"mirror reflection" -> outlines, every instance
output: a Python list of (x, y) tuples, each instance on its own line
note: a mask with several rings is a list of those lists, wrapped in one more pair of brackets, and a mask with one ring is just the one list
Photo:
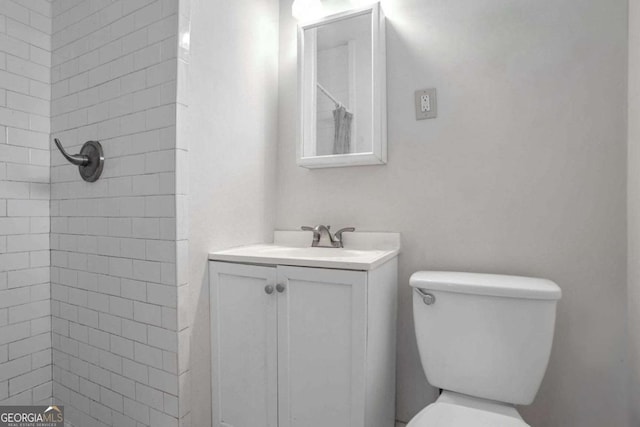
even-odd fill
[(308, 146), (310, 151), (304, 154), (318, 156), (372, 152), (371, 125), (371, 82), (372, 66), (371, 43), (371, 14), (366, 14), (323, 25), (305, 31), (305, 46), (316, 46), (315, 70), (308, 74), (311, 78), (315, 73), (315, 79), (311, 79), (311, 89), (315, 94), (315, 107), (316, 137), (315, 146)]
[(386, 97), (385, 18), (378, 2), (368, 6), (339, 13), (299, 27), (298, 42), (299, 124), (297, 162), (301, 167), (314, 168), (363, 165), (377, 165), (386, 163), (387, 144), (386, 137)]

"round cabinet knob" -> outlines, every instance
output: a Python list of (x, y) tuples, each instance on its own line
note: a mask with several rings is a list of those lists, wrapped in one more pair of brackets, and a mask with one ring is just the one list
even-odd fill
[(264, 289), (266, 294), (272, 294), (274, 291), (274, 286), (272, 285), (266, 285)]
[(429, 305), (430, 305), (434, 304), (436, 300), (435, 296), (429, 293), (427, 293), (423, 296), (423, 300), (424, 304)]
[(283, 284), (277, 284), (276, 286), (276, 290), (280, 293), (284, 292), (286, 288), (285, 287)]

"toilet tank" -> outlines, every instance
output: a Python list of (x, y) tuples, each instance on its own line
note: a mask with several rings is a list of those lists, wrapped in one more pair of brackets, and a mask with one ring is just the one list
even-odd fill
[(413, 307), (416, 336), (422, 364), (430, 384), (436, 387), (481, 398), (514, 404), (528, 405), (532, 402), (538, 390), (548, 364), (553, 338), (557, 302), (561, 296), (561, 290), (554, 282), (543, 279), (513, 276), (467, 273), (422, 271), (413, 274), (410, 279), (413, 295)]

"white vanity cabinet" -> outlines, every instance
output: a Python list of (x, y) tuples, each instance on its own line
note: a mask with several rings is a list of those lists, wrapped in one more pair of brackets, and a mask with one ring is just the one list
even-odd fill
[(371, 270), (361, 270), (281, 265), (255, 265), (236, 262), (210, 261), (212, 352), (213, 427), (393, 427), (395, 415), (395, 345), (397, 274), (397, 259), (395, 255)]

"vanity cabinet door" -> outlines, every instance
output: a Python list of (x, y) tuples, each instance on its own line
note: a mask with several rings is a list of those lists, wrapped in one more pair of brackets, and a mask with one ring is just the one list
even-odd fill
[(212, 402), (214, 427), (278, 427), (277, 399), (277, 294), (275, 290), (276, 268), (218, 262), (211, 262), (210, 267), (212, 362)]
[(354, 271), (278, 266), (278, 383), (279, 427), (364, 427), (365, 401), (366, 297), (367, 273), (362, 271)]

